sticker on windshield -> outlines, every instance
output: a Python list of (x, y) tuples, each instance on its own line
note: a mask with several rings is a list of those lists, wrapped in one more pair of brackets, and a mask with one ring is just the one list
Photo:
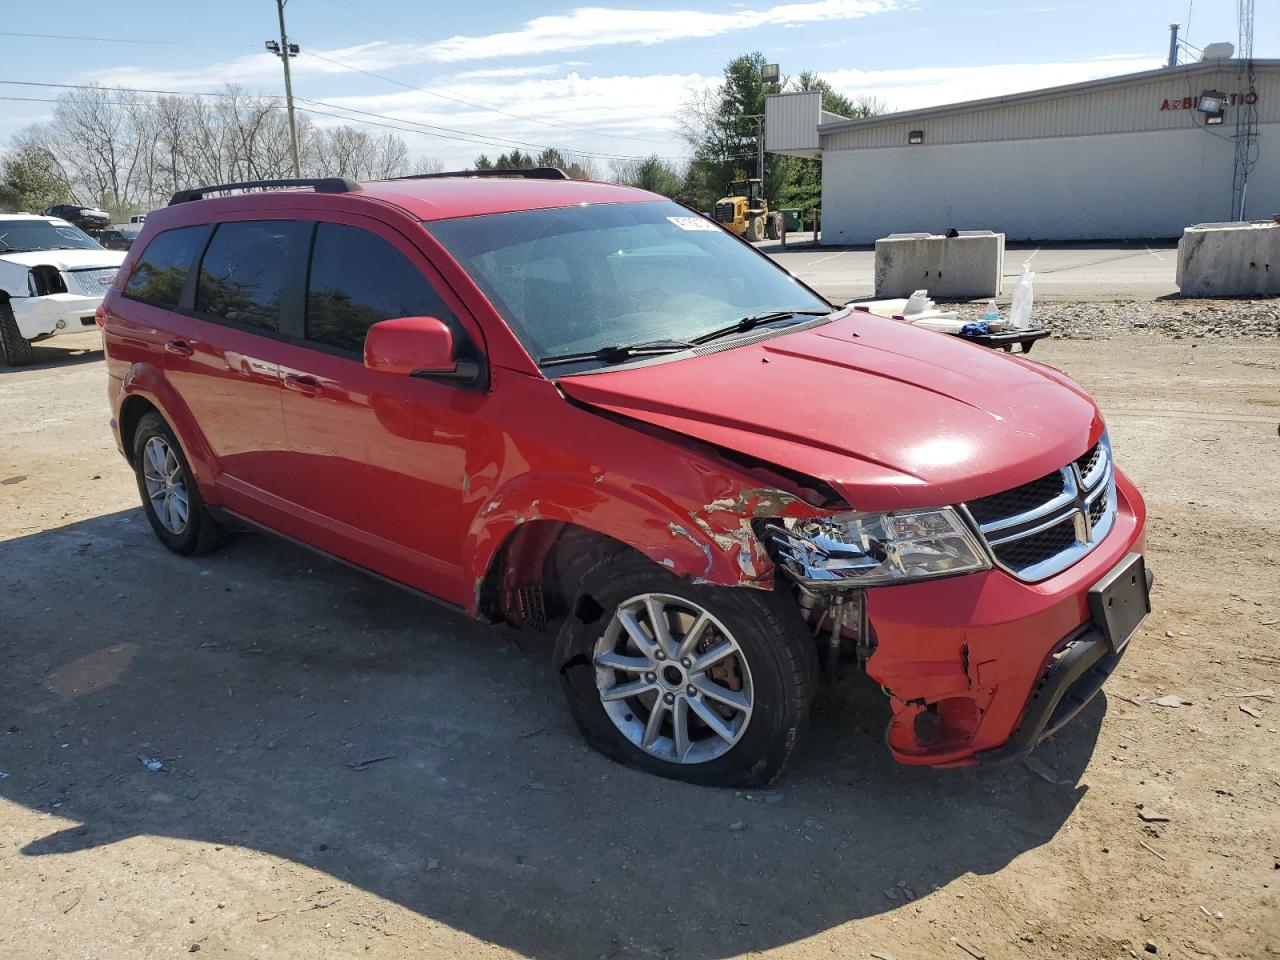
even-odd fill
[(720, 228), (714, 223), (704, 218), (696, 216), (667, 216), (668, 220), (683, 230), (690, 231), (713, 231)]

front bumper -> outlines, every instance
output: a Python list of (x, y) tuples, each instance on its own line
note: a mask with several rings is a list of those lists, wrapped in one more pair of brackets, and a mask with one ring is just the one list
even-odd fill
[(103, 296), (85, 296), (67, 293), (59, 293), (38, 297), (11, 298), (10, 303), (20, 334), (27, 340), (36, 340), (58, 335), (83, 332), (95, 328), (94, 313), (103, 300)]
[(949, 766), (1007, 762), (1022, 756), (1076, 715), (1100, 688), (1122, 655), (1111, 654), (1100, 634), (1091, 628), (1088, 590), (1130, 553), (1144, 550), (1145, 504), (1129, 480), (1117, 471), (1117, 513), (1113, 528), (1091, 553), (1063, 572), (1038, 583), (1025, 583), (1000, 570), (867, 591), (867, 614), (877, 642), (866, 672), (890, 694), (893, 715), (886, 735), (894, 759), (907, 764)]

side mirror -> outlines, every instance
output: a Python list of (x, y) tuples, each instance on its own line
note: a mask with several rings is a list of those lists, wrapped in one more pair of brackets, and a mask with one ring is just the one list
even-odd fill
[(407, 317), (385, 320), (372, 325), (367, 332), (364, 347), (364, 364), (367, 369), (379, 372), (427, 378), (471, 382), (477, 379), (480, 371), (479, 363), (455, 360), (452, 333), (444, 322), (434, 317)]

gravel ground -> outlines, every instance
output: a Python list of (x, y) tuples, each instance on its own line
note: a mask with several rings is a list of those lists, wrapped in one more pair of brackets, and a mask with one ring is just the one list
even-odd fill
[[(532, 646), (282, 542), (246, 535), (206, 558), (177, 558), (158, 545), (140, 511), (134, 478), (110, 439), (101, 346), (92, 332), (37, 346), (35, 366), (0, 373), (0, 947), (2, 960), (217, 958), (221, 960), (519, 960), (714, 960), (745, 955), (773, 960), (1206, 960), (1280, 958), (1280, 489), (1280, 341), (1171, 338), (1150, 330), (1093, 341), (1084, 327), (1038, 345), (1032, 357), (1076, 375), (1101, 404), (1121, 463), (1148, 499), (1154, 611), (1102, 695), (1026, 764), (1002, 770), (932, 770), (895, 766), (883, 747), (888, 705), (877, 687), (855, 673), (822, 693), (808, 738), (782, 782), (766, 792), (701, 789), (617, 767), (582, 744), (564, 708), (555, 677)], [(1092, 312), (1151, 322), (1150, 306), (1107, 303)], [(1185, 303), (1156, 305), (1176, 322)]]
[[(1147, 300), (1087, 302), (1037, 302), (1033, 308), (1033, 326), (1050, 328), (1056, 336), (1071, 339), (1087, 339), (1113, 336), (1137, 329), (1160, 333), (1176, 339), (1197, 338), (1280, 338), (1280, 298), (1254, 300), (1213, 300), (1177, 299), (1158, 301)], [(980, 320), (986, 308), (986, 303), (967, 302), (952, 305), (965, 319)], [(1006, 300), (998, 300), (1003, 317), (1009, 314)]]

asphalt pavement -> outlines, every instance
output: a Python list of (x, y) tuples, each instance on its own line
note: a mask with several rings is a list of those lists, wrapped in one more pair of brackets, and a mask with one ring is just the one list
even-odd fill
[[(996, 299), (1007, 303), (1024, 262), (1029, 262), (1035, 274), (1035, 298), (1047, 301), (1149, 300), (1177, 294), (1176, 278), (1177, 247), (1175, 240), (1145, 243), (1011, 244), (1006, 248), (1003, 297)], [(803, 233), (804, 243), (791, 242), (785, 250), (778, 241), (759, 243), (758, 247), (800, 279), (836, 303), (874, 297), (874, 248), (812, 245)]]

